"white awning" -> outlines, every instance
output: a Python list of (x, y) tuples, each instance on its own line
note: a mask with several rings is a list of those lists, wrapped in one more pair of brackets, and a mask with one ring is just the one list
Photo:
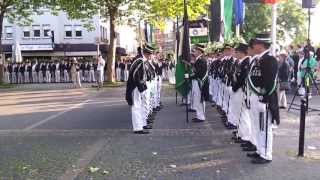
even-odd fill
[(33, 30), (40, 30), (40, 26), (33, 26), (33, 28), (32, 26)]
[(78, 31), (82, 31), (82, 26), (75, 26), (75, 30)]
[(30, 27), (25, 27), (24, 26), (23, 31), (26, 32), (30, 31)]
[(45, 30), (50, 30), (50, 28), (51, 30), (50, 25), (44, 25), (43, 28)]
[(72, 31), (72, 26), (65, 26), (65, 31)]
[(50, 44), (33, 45), (28, 45), (30, 44), (26, 45), (20, 45), (21, 52), (22, 51), (52, 51), (53, 49), (52, 45)]

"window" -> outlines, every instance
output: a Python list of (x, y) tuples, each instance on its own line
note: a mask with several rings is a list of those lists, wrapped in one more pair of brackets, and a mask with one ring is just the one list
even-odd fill
[(43, 29), (44, 37), (49, 38), (47, 37), (51, 37), (51, 30), (50, 25), (43, 25)]
[(23, 30), (23, 37), (26, 38), (30, 38), (31, 37), (30, 28), (28, 27), (24, 27)]
[(65, 38), (72, 38), (72, 26), (70, 25), (65, 25)]
[(80, 25), (76, 25), (74, 26), (75, 28), (75, 35), (77, 38), (82, 37), (82, 27)]
[(5, 38), (8, 39), (12, 39), (13, 37), (13, 31), (12, 26), (6, 26), (5, 29)]
[(40, 26), (39, 25), (35, 25), (34, 27), (33, 25), (33, 37), (36, 38), (40, 38), (41, 36)]

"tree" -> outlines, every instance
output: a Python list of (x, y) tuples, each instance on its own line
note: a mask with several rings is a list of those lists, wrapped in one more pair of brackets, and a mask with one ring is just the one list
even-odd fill
[[(306, 14), (301, 7), (301, 4), (299, 4), (294, 0), (288, 0), (279, 4), (278, 9), (278, 16), (277, 23), (278, 29), (277, 35), (279, 40), (282, 41), (287, 38), (291, 39), (295, 42), (304, 41), (306, 40)], [(246, 40), (251, 39), (257, 33), (265, 31), (269, 31), (271, 28), (271, 6), (269, 5), (258, 3), (246, 3), (246, 10), (245, 23), (243, 29), (243, 35)]]
[[(7, 18), (9, 22), (13, 22), (21, 24), (26, 24), (30, 23), (33, 19), (30, 19), (31, 15), (36, 13), (41, 14), (40, 7), (46, 6), (44, 5), (48, 4), (43, 0), (1, 0), (0, 3), (0, 37), (4, 36), (3, 35), (3, 23), (5, 18)], [(4, 71), (4, 65), (0, 63), (0, 83), (3, 83)], [(0, 38), (0, 57), (4, 63), (3, 47), (2, 46), (2, 38)]]
[[(184, 11), (183, 6), (184, 0), (165, 0), (167, 1), (161, 0), (149, 0), (145, 1), (145, 2), (148, 7), (149, 7), (146, 12), (147, 15), (146, 18), (148, 21), (157, 25), (165, 20), (171, 19), (175, 19), (178, 17), (182, 17)], [(208, 7), (210, 3), (210, 0), (187, 0), (188, 10), (189, 19), (192, 20), (196, 19), (203, 15), (206, 15), (208, 11)]]
[(51, 4), (53, 10), (57, 11), (62, 10), (66, 12), (71, 19), (80, 19), (85, 22), (87, 22), (88, 28), (91, 28), (90, 23), (90, 19), (95, 15), (99, 15), (103, 18), (109, 20), (110, 32), (109, 41), (109, 45), (107, 51), (108, 52), (107, 57), (107, 64), (106, 81), (111, 82), (115, 82), (115, 74), (114, 67), (115, 63), (116, 49), (117, 35), (116, 30), (117, 26), (123, 18), (128, 16), (130, 4), (136, 2), (133, 0), (72, 0), (74, 1), (66, 0), (59, 0)]
[[(116, 28), (119, 23), (130, 19), (130, 15), (133, 14), (140, 17), (138, 21), (145, 20), (157, 26), (163, 26), (166, 19), (171, 18), (175, 18), (178, 16), (182, 17), (183, 11), (183, 0), (110, 0), (59, 0), (52, 4), (52, 8), (55, 10), (62, 10), (67, 12), (70, 18), (75, 19), (81, 19), (84, 21), (88, 21), (94, 15), (100, 12), (101, 16), (109, 20), (110, 26), (110, 33), (107, 60), (107, 82), (115, 82), (114, 69), (116, 50)], [(189, 6), (189, 15), (193, 18), (198, 17), (200, 13), (204, 13), (207, 9), (206, 6), (210, 0), (188, 0)]]

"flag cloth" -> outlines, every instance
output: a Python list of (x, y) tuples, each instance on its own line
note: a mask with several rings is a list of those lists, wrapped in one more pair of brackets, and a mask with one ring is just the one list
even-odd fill
[(187, 96), (191, 88), (190, 82), (188, 82), (185, 78), (185, 74), (190, 74), (189, 71), (188, 65), (185, 64), (189, 62), (190, 62), (190, 49), (189, 28), (189, 24), (186, 3), (184, 7), (184, 12), (183, 27), (180, 33), (179, 49), (178, 52), (179, 52), (176, 67), (176, 89), (183, 97)]
[(282, 1), (287, 1), (285, 0), (263, 0), (264, 3), (269, 4), (274, 4), (278, 3)]
[(244, 4), (243, 0), (235, 0), (234, 4), (235, 8), (234, 7), (235, 11), (235, 23), (236, 25), (240, 25), (243, 24), (244, 20)]
[(233, 0), (224, 0), (224, 9), (223, 7), (224, 11), (224, 39), (227, 40), (231, 38), (232, 38), (232, 34), (233, 34), (232, 30), (233, 18)]

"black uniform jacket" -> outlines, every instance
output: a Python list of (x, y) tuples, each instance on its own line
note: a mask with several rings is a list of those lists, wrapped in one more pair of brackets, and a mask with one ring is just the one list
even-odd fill
[[(261, 68), (262, 79), (263, 89), (267, 90), (266, 91), (266, 92), (270, 92), (274, 86), (275, 80), (277, 79), (278, 67), (278, 63), (275, 57), (271, 56), (267, 53), (262, 56), (260, 60), (261, 62)], [(279, 112), (278, 97), (277, 90), (274, 90), (272, 94), (265, 94), (262, 101), (268, 104), (272, 115), (272, 123), (276, 122), (274, 123), (280, 124), (280, 117)]]
[(126, 100), (128, 104), (128, 105), (132, 106), (134, 104), (133, 99), (132, 93), (135, 88), (138, 88), (139, 92), (143, 92), (147, 89), (145, 76), (144, 63), (142, 59), (140, 58), (139, 58), (135, 60), (132, 65), (129, 72), (129, 75), (127, 83), (126, 92)]
[(208, 68), (207, 61), (203, 58), (201, 57), (195, 62), (194, 67), (194, 76), (193, 78), (197, 80), (200, 84), (201, 96), (201, 101), (209, 101), (209, 90), (208, 73)]
[(236, 92), (240, 89), (239, 88), (243, 87), (245, 86), (245, 82), (248, 74), (250, 62), (250, 57), (248, 57), (243, 60), (242, 61), (238, 66), (236, 72), (236, 78), (232, 87), (233, 91)]

